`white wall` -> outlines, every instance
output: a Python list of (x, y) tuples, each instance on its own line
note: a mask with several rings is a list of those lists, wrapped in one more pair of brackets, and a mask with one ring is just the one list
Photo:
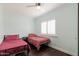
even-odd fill
[(77, 24), (78, 26), (77, 21), (78, 21), (77, 17), (78, 19), (77, 14), (78, 16), (77, 12), (78, 14), (77, 4), (73, 3), (75, 4), (65, 4), (56, 9), (51, 11), (51, 12), (45, 14), (35, 19), (36, 22), (35, 23), (36, 31), (35, 29), (36, 33), (36, 34), (40, 34), (41, 31), (40, 30), (41, 26), (40, 28), (40, 23), (45, 20), (49, 20), (54, 18), (55, 16), (56, 22), (56, 31), (57, 37), (50, 37), (51, 43), (48, 45), (54, 48), (58, 49), (72, 55), (78, 55), (78, 40), (77, 36), (78, 32), (77, 34), (78, 30), (77, 32)]
[(0, 44), (3, 40), (4, 29), (2, 28), (4, 28), (3, 25), (3, 7), (0, 3)]
[(33, 18), (29, 17), (29, 16), (17, 13), (9, 12), (9, 11), (5, 9), (4, 14), (4, 28), (5, 34), (20, 34), (21, 37), (26, 36), (30, 33), (33, 33), (34, 32), (34, 28), (32, 27), (34, 27), (34, 23)]
[(26, 15), (25, 14), (17, 13), (14, 11), (13, 12), (7, 9), (8, 8), (4, 6), (6, 5), (0, 4), (0, 35), (2, 33), (7, 35), (8, 34), (20, 34), (21, 37), (26, 36), (30, 33), (33, 33), (34, 31), (34, 19), (33, 18)]
[(0, 34), (3, 33), (4, 29), (3, 31), (3, 8), (1, 4), (0, 5)]

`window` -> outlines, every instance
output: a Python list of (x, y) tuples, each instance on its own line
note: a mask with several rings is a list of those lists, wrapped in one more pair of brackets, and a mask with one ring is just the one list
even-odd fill
[(43, 22), (41, 24), (41, 33), (44, 34), (56, 34), (55, 31), (55, 25), (56, 21), (54, 20), (51, 20)]
[(46, 26), (47, 28), (47, 22), (42, 22), (41, 27), (41, 32), (42, 34), (46, 34), (47, 32)]

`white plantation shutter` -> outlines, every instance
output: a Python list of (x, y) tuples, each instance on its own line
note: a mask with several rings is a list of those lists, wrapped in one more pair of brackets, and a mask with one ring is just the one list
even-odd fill
[(41, 33), (43, 34), (47, 34), (47, 28), (46, 30), (47, 26), (47, 22), (42, 22), (41, 25)]
[(55, 20), (52, 20), (48, 21), (48, 25), (47, 28), (48, 26), (47, 30), (48, 29), (47, 33), (48, 31), (48, 34), (55, 34)]
[(44, 34), (56, 34), (56, 33), (55, 29), (56, 31), (55, 26), (56, 21), (54, 20), (50, 20), (48, 21), (42, 22), (41, 25), (41, 33)]

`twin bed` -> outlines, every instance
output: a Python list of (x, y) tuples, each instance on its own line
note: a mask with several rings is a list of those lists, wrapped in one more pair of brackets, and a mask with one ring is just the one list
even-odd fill
[(48, 38), (40, 36), (38, 36), (34, 34), (29, 34), (28, 37), (28, 42), (34, 45), (37, 49), (38, 50), (39, 50), (41, 45), (47, 43), (51, 42), (50, 41)]
[(2, 44), (0, 44), (0, 56), (4, 56), (15, 55), (18, 53), (25, 51), (27, 51), (28, 53), (29, 47), (29, 46), (26, 42), (21, 39), (16, 35), (10, 35), (6, 36)]

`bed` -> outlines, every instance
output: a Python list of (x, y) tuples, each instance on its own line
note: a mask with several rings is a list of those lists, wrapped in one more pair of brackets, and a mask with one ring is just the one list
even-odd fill
[(38, 50), (39, 50), (41, 45), (47, 43), (51, 42), (50, 41), (48, 38), (35, 35), (36, 34), (29, 34), (28, 37), (28, 42), (34, 45), (37, 49)]
[(29, 46), (26, 42), (19, 38), (18, 37), (17, 35), (7, 35), (9, 36), (5, 36), (5, 39), (1, 45), (0, 43), (0, 56), (6, 56), (15, 55), (22, 52), (27, 51), (28, 53), (29, 49)]

